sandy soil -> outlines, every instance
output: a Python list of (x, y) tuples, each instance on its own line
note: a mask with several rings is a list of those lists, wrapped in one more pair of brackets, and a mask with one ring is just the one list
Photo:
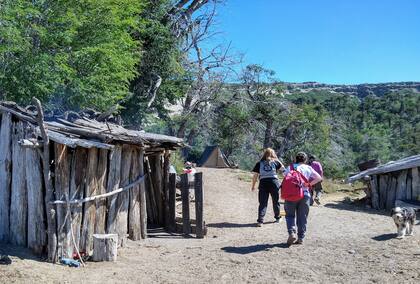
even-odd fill
[(257, 193), (249, 190), (250, 185), (238, 179), (238, 173), (234, 170), (223, 170), (203, 169), (205, 178), (205, 218), (208, 225), (208, 236), (201, 240), (168, 235), (162, 232), (155, 232), (154, 237), (142, 242), (129, 242), (128, 247), (119, 250), (118, 263), (88, 263), (87, 268), (73, 268), (45, 263), (33, 256), (27, 250), (3, 246), (2, 250), (12, 256), (13, 264), (5, 266), (0, 264), (0, 283), (50, 282), (55, 283), (148, 283), (152, 282), (167, 283), (240, 283), (244, 282), (263, 283), (287, 282), (308, 283), (414, 283), (420, 281), (420, 226), (416, 226), (416, 235), (402, 240), (395, 239), (395, 229), (390, 216), (342, 202), (344, 194), (327, 195), (322, 206), (311, 208), (307, 237), (303, 246), (295, 245), (289, 248), (285, 245), (287, 235), (285, 221), (278, 224), (271, 223), (273, 219), (271, 207), (266, 218), (267, 223), (261, 228), (255, 227), (257, 204)]

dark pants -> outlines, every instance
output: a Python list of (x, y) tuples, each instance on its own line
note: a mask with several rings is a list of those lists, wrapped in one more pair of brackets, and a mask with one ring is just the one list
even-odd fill
[[(286, 220), (288, 232), (289, 234), (293, 234), (297, 233), (299, 239), (303, 239), (305, 236), (307, 222), (307, 218), (309, 214), (310, 200), (311, 199), (309, 196), (305, 196), (304, 198), (297, 202), (285, 201), (284, 205), (286, 214)], [(297, 231), (296, 228), (296, 223), (297, 225)]]
[(258, 222), (262, 223), (267, 210), (267, 206), (269, 197), (271, 195), (273, 205), (274, 215), (276, 219), (280, 218), (280, 213), (279, 190), (279, 183), (278, 181), (270, 182), (260, 182), (258, 198), (259, 202), (258, 214), (258, 218), (257, 222)]
[(315, 184), (312, 189), (311, 198), (312, 196), (310, 204), (312, 206), (314, 202), (315, 198), (319, 198), (317, 199), (320, 200), (323, 190), (322, 186), (322, 182), (318, 182), (320, 183)]

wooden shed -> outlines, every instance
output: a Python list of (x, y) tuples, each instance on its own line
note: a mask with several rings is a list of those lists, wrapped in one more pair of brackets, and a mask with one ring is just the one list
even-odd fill
[(371, 191), (372, 207), (376, 209), (386, 209), (388, 210), (394, 207), (397, 201), (420, 201), (420, 155), (415, 155), (396, 161), (392, 161), (376, 167), (368, 169), (348, 178), (348, 182), (353, 182), (357, 180), (364, 179), (368, 181)]
[(11, 102), (0, 102), (0, 241), (30, 248), (37, 253), (48, 253), (49, 261), (56, 261), (58, 257), (71, 257), (76, 249), (88, 253), (92, 252), (92, 234), (117, 233), (119, 246), (124, 246), (127, 239), (138, 240), (147, 238), (147, 223), (167, 227), (169, 222), (168, 186), (170, 153), (184, 144), (179, 138), (125, 129), (121, 126), (106, 121), (100, 122), (84, 114), (44, 117), (39, 101), (33, 100), (37, 107), (22, 108)]

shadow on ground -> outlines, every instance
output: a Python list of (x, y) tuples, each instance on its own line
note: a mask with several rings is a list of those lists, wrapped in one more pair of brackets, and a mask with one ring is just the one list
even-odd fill
[(370, 214), (381, 215), (389, 216), (389, 212), (385, 210), (378, 210), (370, 208), (367, 208), (365, 204), (355, 203), (352, 202), (346, 199), (342, 201), (331, 203), (327, 203), (323, 205), (325, 207), (338, 210), (344, 210), (356, 212), (361, 212)]
[(289, 246), (285, 243), (281, 243), (279, 244), (262, 244), (249, 246), (237, 247), (231, 246), (220, 248), (226, 253), (243, 254), (241, 255), (248, 254), (263, 251), (268, 251), (273, 248), (288, 248)]
[(379, 235), (375, 237), (371, 238), (374, 240), (379, 241), (387, 241), (393, 239), (397, 237), (397, 234), (393, 233), (389, 233), (391, 234), (385, 234)]
[(14, 246), (9, 244), (0, 243), (0, 257), (1, 259), (0, 264), (4, 265), (11, 264), (7, 258), (7, 256), (10, 256), (15, 257), (21, 259), (27, 259), (42, 262), (44, 262), (46, 259), (42, 257), (39, 257), (34, 254), (33, 254), (31, 250), (26, 248)]
[(256, 223), (246, 223), (242, 224), (238, 223), (220, 222), (222, 223), (215, 223), (207, 224), (207, 227), (216, 228), (241, 228), (252, 227), (256, 227)]

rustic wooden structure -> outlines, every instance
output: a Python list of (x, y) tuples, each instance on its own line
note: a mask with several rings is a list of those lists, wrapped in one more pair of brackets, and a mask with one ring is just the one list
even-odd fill
[(48, 252), (49, 260), (54, 262), (60, 257), (71, 257), (73, 253), (85, 252), (91, 254), (94, 244), (93, 234), (117, 234), (118, 245), (124, 246), (127, 239), (138, 240), (147, 238), (147, 223), (167, 227), (174, 222), (168, 219), (171, 208), (169, 204), (170, 191), (169, 164), (170, 151), (183, 146), (182, 139), (126, 129), (110, 122), (99, 122), (85, 113), (60, 116), (44, 116), (40, 103), (34, 99), (35, 107), (22, 108), (11, 102), (0, 102), (0, 241), (28, 247), (37, 253)]
[(386, 164), (366, 170), (348, 178), (348, 182), (353, 182), (360, 179), (367, 179), (371, 190), (372, 207), (376, 209), (386, 209), (388, 210), (394, 207), (397, 201), (420, 201), (420, 155), (416, 155), (396, 161), (392, 161)]

